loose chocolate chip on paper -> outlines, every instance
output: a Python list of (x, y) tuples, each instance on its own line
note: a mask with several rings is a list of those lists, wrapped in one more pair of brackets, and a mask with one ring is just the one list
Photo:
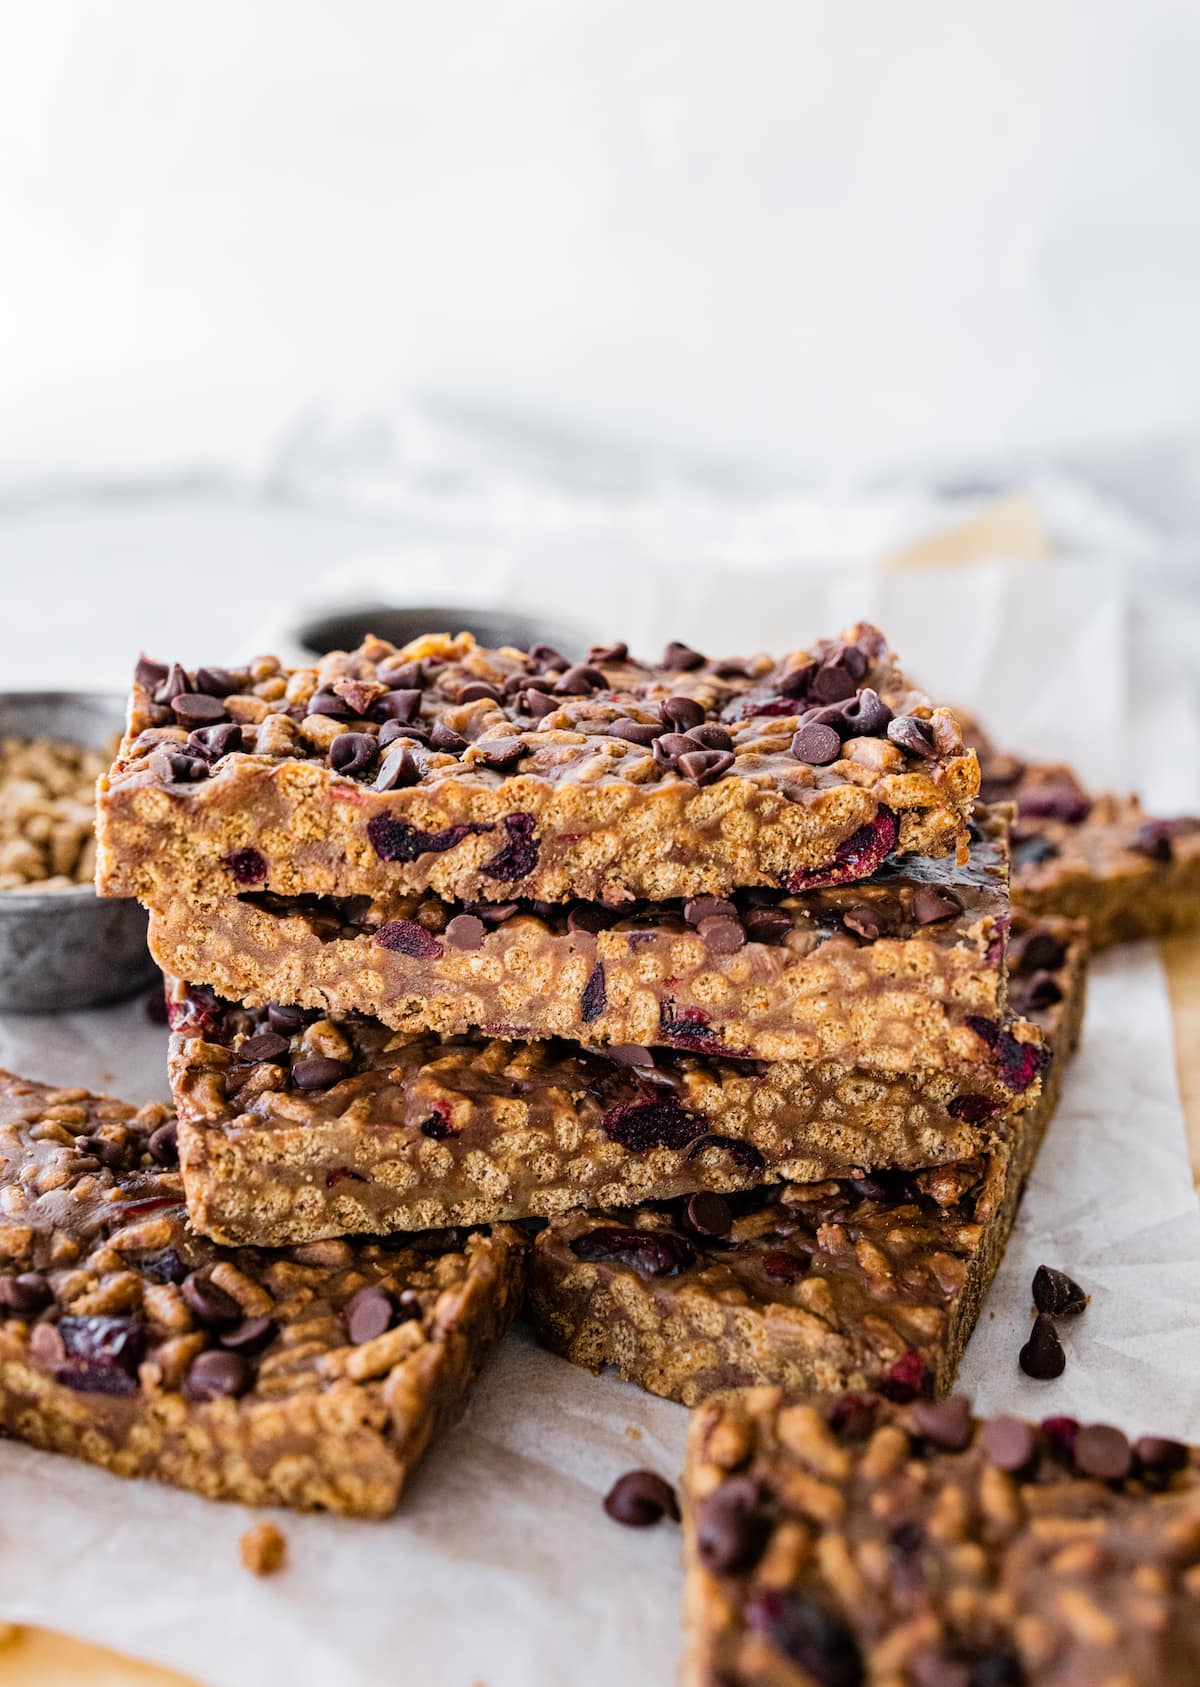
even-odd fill
[(252, 1378), (251, 1368), (245, 1358), (237, 1352), (221, 1350), (210, 1350), (200, 1354), (193, 1363), (187, 1375), (184, 1387), (185, 1396), (196, 1403), (240, 1396), (249, 1388)]
[(309, 1091), (329, 1089), (347, 1075), (348, 1067), (342, 1062), (322, 1056), (295, 1062), (292, 1068), (292, 1080), (299, 1089)]
[(980, 1431), (980, 1445), (989, 1462), (997, 1468), (1015, 1475), (1029, 1467), (1035, 1456), (1037, 1447), (1036, 1436), (1032, 1426), (1020, 1419), (1011, 1416), (1001, 1415), (987, 1422)]
[(365, 771), (373, 764), (378, 753), (378, 742), (371, 734), (356, 732), (342, 732), (333, 739), (329, 751), (329, 762), (334, 771), (350, 777)]
[(803, 724), (798, 728), (791, 741), (791, 753), (798, 761), (815, 766), (829, 765), (838, 759), (841, 753), (841, 741), (837, 732), (830, 726), (810, 721)]
[(1058, 1317), (1079, 1315), (1086, 1309), (1088, 1298), (1083, 1289), (1063, 1271), (1041, 1264), (1035, 1273), (1032, 1288), (1034, 1302), (1038, 1312)]
[(461, 914), (453, 917), (447, 924), (444, 935), (453, 948), (463, 951), (473, 951), (480, 947), (486, 934), (486, 928), (482, 920), (471, 914)]
[(1047, 1315), (1039, 1313), (1034, 1322), (1030, 1336), (1024, 1347), (1020, 1350), (1019, 1361), (1021, 1369), (1028, 1375), (1037, 1380), (1050, 1380), (1061, 1375), (1065, 1368), (1066, 1358), (1060, 1339), (1053, 1323)]
[(1082, 1473), (1106, 1482), (1121, 1481), (1129, 1474), (1133, 1464), (1133, 1452), (1125, 1435), (1115, 1427), (1100, 1424), (1081, 1427), (1075, 1441), (1074, 1458), (1077, 1469)]
[(358, 1345), (378, 1337), (391, 1328), (395, 1319), (395, 1303), (389, 1291), (380, 1284), (363, 1287), (349, 1301), (345, 1309), (345, 1318), (348, 1335), (352, 1344)]
[(665, 1516), (678, 1523), (680, 1514), (674, 1489), (663, 1479), (650, 1471), (634, 1470), (622, 1475), (609, 1491), (603, 1503), (605, 1512), (615, 1521), (630, 1527), (646, 1527), (657, 1523)]

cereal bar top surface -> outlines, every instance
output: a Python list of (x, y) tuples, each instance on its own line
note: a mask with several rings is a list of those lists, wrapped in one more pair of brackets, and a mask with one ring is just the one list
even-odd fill
[(685, 1486), (689, 1651), (686, 1679), (695, 1687), (930, 1687), (1098, 1687), (1102, 1683), (1191, 1684), (1200, 1665), (1200, 1453), (1155, 1435), (1131, 1441), (1117, 1428), (1057, 1416), (1037, 1425), (1012, 1417), (977, 1420), (964, 1396), (897, 1406), (873, 1395), (846, 1395), (787, 1405), (776, 1388), (760, 1388), (715, 1398), (693, 1413)]

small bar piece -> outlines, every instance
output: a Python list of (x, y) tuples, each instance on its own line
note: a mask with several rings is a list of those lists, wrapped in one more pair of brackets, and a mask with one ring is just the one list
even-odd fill
[(363, 1012), (398, 1030), (456, 1035), (472, 1030), (513, 1039), (560, 1037), (590, 1044), (639, 1044), (761, 1060), (831, 1060), (891, 1073), (932, 1068), (970, 1073), (979, 1058), (972, 1018), (1001, 1019), (1005, 1010), (1009, 808), (976, 812), (968, 863), (907, 857), (887, 862), (867, 882), (793, 895), (756, 889), (665, 904), (637, 903), (612, 911), (595, 902), (446, 904), (425, 893), (367, 903), (248, 894), (198, 909), (179, 897), (151, 916), (150, 948), (164, 971), (251, 1007), (290, 1002), (336, 1017)]
[(998, 1136), (1013, 1111), (1035, 1105), (1048, 1056), (1039, 1030), (1029, 1022), (977, 1022), (977, 1064), (969, 1080), (950, 1073), (872, 1074), (834, 1062), (766, 1064), (626, 1046), (591, 1052), (572, 1043), (406, 1035), (357, 1016), (334, 1022), (284, 1006), (252, 1011), (221, 1002), (209, 991), (178, 986), (172, 991), (169, 1069), (180, 1125), (181, 1160), (192, 1222), (220, 1241), (272, 1246), (324, 1237), (553, 1215), (578, 1205), (623, 1205), (703, 1190), (741, 1190), (769, 1181), (856, 1175), (878, 1166), (921, 1167), (969, 1157)]
[(782, 660), (717, 661), (673, 644), (656, 667), (633, 661), (622, 644), (592, 649), (586, 662), (572, 665), (550, 648), (483, 650), (468, 635), (427, 637), (401, 649), (371, 637), (355, 652), (330, 654), (315, 668), (287, 669), (271, 656), (240, 670), (168, 668), (143, 658), (133, 688), (125, 739), (99, 794), (98, 886), (106, 896), (136, 896), (160, 910), (182, 895), (206, 903), (250, 889), (294, 896), (379, 898), (429, 890), (448, 901), (584, 898), (609, 904), (726, 894), (740, 886), (769, 885), (793, 892), (868, 877), (891, 853), (939, 856), (962, 849), (979, 771), (953, 716), (908, 687), (880, 632), (861, 625)]
[(730, 1198), (702, 1195), (633, 1210), (571, 1212), (553, 1222), (536, 1237), (529, 1284), (529, 1309), (540, 1338), (553, 1350), (591, 1370), (611, 1365), (624, 1380), (691, 1406), (723, 1388), (778, 1383), (792, 1396), (819, 1390), (905, 1385), (939, 1394), (949, 1389), (1008, 1239), (1034, 1159), (1057, 1102), (1063, 1071), (1078, 1038), (1085, 1000), (1086, 930), (1079, 924), (1045, 920), (1018, 934), (1013, 944), (1013, 997), (1041, 1024), (1054, 1055), (1038, 1103), (1010, 1120), (1003, 1140), (969, 1160), (911, 1173), (881, 1171), (864, 1178), (773, 1186)]
[(175, 1121), (163, 1106), (133, 1107), (77, 1089), (57, 1089), (0, 1072), (0, 1429), (39, 1448), (83, 1458), (124, 1477), (151, 1477), (215, 1498), (382, 1518), (394, 1509), (410, 1470), (440, 1428), (457, 1415), (487, 1354), (513, 1321), (524, 1287), (526, 1240), (511, 1228), (405, 1237), (399, 1245), (330, 1241), (277, 1254), (216, 1248), (188, 1226), (176, 1158)]
[(1039, 1426), (1014, 1417), (975, 1419), (964, 1396), (899, 1405), (871, 1394), (826, 1396), (788, 1405), (777, 1389), (756, 1388), (715, 1397), (693, 1413), (683, 1491), (686, 1646), (683, 1687), (1193, 1687), (1200, 1675), (1200, 1451), (1153, 1434), (1131, 1441), (1118, 1428), (1055, 1416)]

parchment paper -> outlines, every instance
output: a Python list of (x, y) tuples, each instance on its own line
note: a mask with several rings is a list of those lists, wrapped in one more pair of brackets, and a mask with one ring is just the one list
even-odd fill
[[(236, 1543), (251, 1514), (8, 1444), (0, 1446), (0, 1619), (45, 1624), (172, 1666), (213, 1687), (265, 1687), (318, 1680), (325, 1687), (538, 1687), (538, 1683), (650, 1687), (673, 1680), (679, 1648), (678, 1532), (668, 1524), (640, 1533), (611, 1524), (598, 1503), (614, 1477), (634, 1464), (677, 1475), (687, 1423), (684, 1410), (544, 1355), (520, 1329), (495, 1356), (463, 1422), (432, 1452), (398, 1518), (376, 1525), (277, 1514), (289, 1541), (289, 1569), (265, 1582), (241, 1569)], [(1163, 974), (1150, 946), (1115, 952), (1095, 965), (1085, 1037), (1006, 1258), (964, 1365), (963, 1381), (984, 1406), (1033, 1413), (1061, 1412), (1200, 1438), (1200, 1217), (1186, 1161)], [(976, 571), (968, 582), (806, 581), (775, 579), (772, 596), (723, 605), (719, 583), (702, 581), (676, 600), (654, 587), (639, 636), (709, 638), (714, 648), (786, 643), (862, 612), (878, 616), (930, 688), (988, 711), (1017, 745), (1070, 752), (1085, 741), (1109, 777), (1137, 782), (1128, 722), (1141, 706), (1140, 645), (1120, 587), (1097, 593), (1053, 571)], [(32, 1076), (105, 1088), (135, 1101), (165, 1094), (162, 1034), (136, 1004), (60, 1020), (0, 1018), (0, 1064)], [(1069, 1367), (1056, 1383), (1036, 1384), (1019, 1373), (1015, 1356), (1029, 1329), (1029, 1278), (1042, 1260), (1070, 1269), (1094, 1297), (1084, 1318), (1064, 1327)], [(1159, 801), (1194, 804), (1194, 765), (1162, 758)], [(607, 591), (598, 633), (627, 625)], [(1185, 742), (1198, 723), (1185, 709), (1177, 726)]]

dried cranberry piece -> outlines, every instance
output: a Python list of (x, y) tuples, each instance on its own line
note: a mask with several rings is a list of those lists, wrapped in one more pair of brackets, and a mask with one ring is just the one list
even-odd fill
[(173, 1248), (167, 1248), (154, 1253), (141, 1256), (137, 1262), (141, 1274), (154, 1282), (180, 1284), (190, 1275), (190, 1269)]
[(480, 873), (506, 883), (525, 878), (537, 865), (540, 852), (540, 844), (534, 833), (535, 819), (530, 813), (518, 811), (505, 817), (503, 823), (508, 841), (494, 856), (480, 866)]
[(571, 1248), (576, 1257), (587, 1262), (614, 1261), (648, 1277), (665, 1277), (677, 1275), (691, 1266), (696, 1258), (692, 1246), (682, 1237), (672, 1232), (645, 1231), (612, 1226), (592, 1230), (572, 1240)]
[(390, 862), (412, 863), (425, 853), (444, 853), (459, 844), (466, 836), (491, 830), (491, 825), (462, 823), (434, 833), (424, 832), (409, 823), (385, 814), (373, 816), (367, 826), (368, 837), (380, 859)]
[(1052, 1453), (1064, 1463), (1073, 1464), (1075, 1446), (1080, 1426), (1077, 1420), (1068, 1416), (1059, 1415), (1048, 1417), (1042, 1420), (1041, 1427)]
[(667, 1043), (704, 1052), (717, 1052), (721, 1047), (721, 1037), (709, 1028), (709, 1016), (702, 1008), (691, 1006), (677, 1013), (673, 1001), (667, 1001), (660, 1004), (660, 1032)]
[(690, 1160), (698, 1158), (701, 1153), (714, 1149), (727, 1153), (736, 1166), (752, 1177), (759, 1177), (765, 1170), (765, 1158), (754, 1145), (742, 1140), (714, 1133), (706, 1133), (692, 1141), (686, 1157)]
[(762, 1589), (753, 1594), (744, 1606), (747, 1624), (763, 1636), (820, 1687), (860, 1687), (865, 1678), (862, 1656), (854, 1635), (843, 1622), (810, 1596), (797, 1590)]
[(675, 1097), (670, 1096), (660, 1099), (622, 1103), (604, 1115), (603, 1128), (609, 1138), (632, 1152), (642, 1153), (661, 1147), (677, 1150), (685, 1148), (704, 1132), (703, 1123), (684, 1109)]
[(219, 1039), (224, 1025), (225, 1005), (208, 986), (188, 985), (181, 999), (168, 1001), (166, 1008), (168, 1024), (171, 1030), (188, 1035), (199, 1035), (214, 1040)]
[(145, 1331), (139, 1319), (133, 1317), (88, 1315), (61, 1318), (57, 1327), (67, 1359), (55, 1369), (55, 1380), (77, 1391), (124, 1395), (137, 1392), (136, 1373), (145, 1351)]
[(953, 1117), (961, 1119), (970, 1124), (982, 1124), (995, 1115), (999, 1108), (999, 1104), (983, 1094), (969, 1093), (954, 1097), (948, 1104), (947, 1111)]
[(248, 848), (232, 854), (224, 858), (224, 863), (230, 870), (236, 884), (243, 886), (250, 886), (265, 881), (268, 870), (266, 860), (257, 849)]
[(580, 1018), (585, 1023), (591, 1023), (604, 1012), (606, 1005), (606, 982), (603, 964), (597, 964), (589, 976), (581, 994), (580, 1007)]
[(994, 1048), (1001, 1078), (1005, 1085), (1015, 1093), (1023, 1093), (1045, 1069), (1050, 1059), (1049, 1049), (1041, 1045), (1022, 1043), (1010, 1032), (1005, 1030), (1000, 1035)]
[(386, 949), (419, 959), (436, 959), (443, 954), (443, 944), (416, 921), (401, 919), (387, 922), (376, 931), (373, 942)]
[(920, 1353), (912, 1349), (892, 1364), (879, 1386), (879, 1391), (886, 1399), (898, 1403), (907, 1403), (929, 1392), (932, 1380), (928, 1365)]
[(876, 871), (894, 847), (898, 836), (898, 822), (893, 811), (881, 807), (873, 820), (858, 829), (840, 845), (832, 861), (826, 867), (798, 870), (786, 878), (784, 887), (791, 892), (799, 892), (823, 886), (852, 882), (868, 876)]
[(1092, 801), (1084, 792), (1073, 786), (1047, 784), (1022, 791), (1018, 799), (1018, 812), (1021, 819), (1050, 819), (1071, 825), (1080, 824), (1088, 818), (1092, 808)]
[(790, 1286), (804, 1273), (809, 1262), (808, 1258), (786, 1250), (772, 1250), (761, 1255), (761, 1264), (765, 1274), (773, 1282)]

